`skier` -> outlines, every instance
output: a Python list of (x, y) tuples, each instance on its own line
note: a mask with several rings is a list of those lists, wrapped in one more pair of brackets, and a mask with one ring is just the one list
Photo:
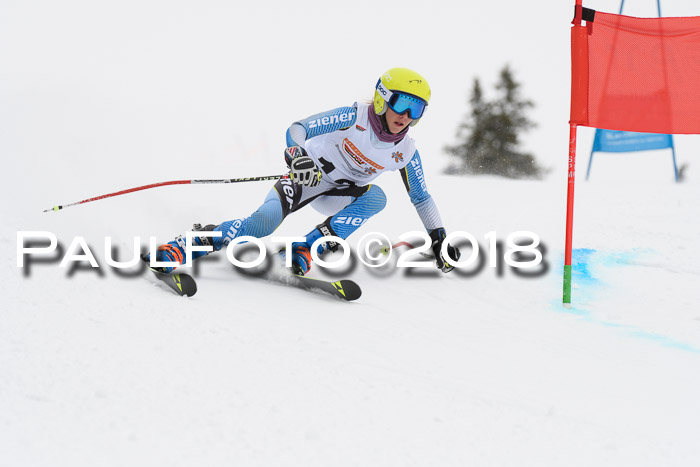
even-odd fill
[[(287, 215), (309, 204), (323, 214), (331, 216), (306, 235), (306, 241), (291, 244), (292, 273), (305, 276), (311, 266), (310, 246), (320, 237), (333, 235), (345, 239), (386, 206), (386, 197), (381, 187), (370, 183), (384, 171), (399, 171), (411, 200), (431, 239), (437, 267), (445, 273), (454, 269), (440, 253), (446, 234), (436, 206), (426, 187), (422, 163), (413, 139), (407, 136), (410, 127), (417, 124), (424, 113), (431, 95), (428, 83), (420, 74), (405, 68), (392, 68), (381, 76), (376, 85), (373, 102), (369, 104), (360, 103), (317, 114), (292, 124), (286, 133), (287, 147), (284, 151), (285, 160), (290, 170), (288, 178), (282, 178), (277, 181), (258, 210), (249, 216), (203, 227), (195, 225), (194, 230), (221, 231), (221, 237), (194, 237), (193, 244), (211, 246), (215, 252), (226, 247), (232, 239), (245, 235), (260, 238), (272, 234)], [(156, 260), (183, 264), (185, 260), (185, 241), (182, 236), (158, 248)], [(334, 242), (324, 242), (317, 249), (322, 254), (339, 248)], [(447, 250), (451, 258), (458, 260), (461, 255), (456, 247), (448, 245)], [(208, 253), (192, 251), (194, 260)], [(174, 267), (160, 267), (159, 272), (171, 272)], [(284, 250), (279, 253), (284, 260), (286, 254)]]

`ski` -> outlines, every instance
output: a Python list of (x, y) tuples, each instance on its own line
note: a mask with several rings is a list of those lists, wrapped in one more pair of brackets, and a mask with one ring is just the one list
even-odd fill
[(359, 299), (362, 293), (360, 287), (353, 281), (345, 279), (336, 281), (330, 281), (300, 276), (291, 276), (288, 284), (307, 290), (319, 290), (332, 295), (346, 301), (353, 301)]
[(178, 295), (190, 297), (194, 295), (197, 291), (197, 286), (195, 280), (189, 275), (181, 273), (165, 273), (153, 270), (154, 269), (149, 268), (158, 279), (163, 282)]
[(326, 280), (294, 275), (285, 271), (281, 273), (266, 274), (258, 277), (271, 281), (313, 292), (319, 292), (331, 295), (345, 301), (353, 301), (359, 299), (362, 293), (360, 287), (354, 281), (346, 279), (331, 281)]

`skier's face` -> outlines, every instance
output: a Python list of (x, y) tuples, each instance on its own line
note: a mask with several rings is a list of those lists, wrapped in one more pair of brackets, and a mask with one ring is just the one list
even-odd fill
[(405, 129), (413, 120), (409, 116), (409, 112), (407, 111), (400, 115), (395, 112), (390, 108), (387, 108), (386, 114), (386, 120), (389, 131), (393, 134), (396, 134)]

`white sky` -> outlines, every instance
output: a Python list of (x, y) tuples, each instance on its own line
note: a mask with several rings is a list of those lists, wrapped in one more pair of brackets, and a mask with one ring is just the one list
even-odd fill
[[(434, 158), (433, 169), (442, 169), (447, 159), (440, 153), (443, 145), (453, 143), (457, 126), (467, 110), (466, 103), (473, 78), (478, 76), (489, 90), (500, 68), (508, 62), (523, 85), (523, 94), (538, 105), (531, 115), (538, 125), (525, 139), (526, 146), (547, 166), (564, 169), (567, 157), (569, 94), (569, 33), (574, 1), (421, 1), (387, 2), (360, 0), (349, 2), (305, 1), (285, 2), (177, 1), (24, 1), (4, 0), (0, 1), (0, 124), (1, 150), (15, 158), (44, 157), (47, 150), (62, 161), (88, 154), (116, 157), (195, 157), (219, 164), (253, 158), (278, 163), (287, 125), (295, 120), (323, 110), (370, 98), (379, 73), (398, 65), (416, 69), (429, 80), (434, 94), (427, 115), (412, 132), (425, 159)], [(661, 3), (664, 16), (700, 16), (700, 4), (695, 0), (666, 0)], [(626, 0), (625, 15), (656, 16), (656, 0)], [(620, 0), (589, 0), (583, 5), (616, 14)], [(682, 148), (700, 147), (695, 136), (678, 139), (679, 161), (694, 157)], [(592, 134), (581, 130), (580, 154), (586, 155)]]

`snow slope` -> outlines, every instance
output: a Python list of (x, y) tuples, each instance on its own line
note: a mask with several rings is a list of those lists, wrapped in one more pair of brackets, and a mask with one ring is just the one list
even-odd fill
[[(523, 19), (503, 14), (503, 2), (446, 2), (427, 9), (422, 2), (404, 2), (406, 16), (419, 15), (426, 30), (422, 40), (393, 52), (391, 64), (379, 53), (351, 66), (328, 38), (338, 31), (338, 17), (361, 28), (353, 50), (376, 50), (376, 36), (362, 26), (378, 14), (375, 1), (331, 6), (331, 2), (303, 3), (305, 14), (286, 5), (164, 2), (122, 2), (118, 5), (72, 0), (64, 2), (6, 2), (0, 5), (0, 150), (3, 162), (0, 244), (10, 253), (0, 256), (0, 467), (9, 466), (507, 466), (696, 466), (700, 457), (700, 257), (696, 246), (700, 233), (700, 180), (695, 164), (698, 136), (677, 138), (679, 164), (689, 164), (686, 182), (674, 184), (669, 153), (596, 156), (590, 182), (583, 181), (593, 130), (580, 128), (575, 221), (573, 307), (561, 306), (567, 155), (569, 2), (561, 2), (528, 19), (528, 33), (511, 40)], [(504, 242), (509, 233), (526, 230), (539, 235), (545, 247), (543, 273), (529, 278), (484, 266), (480, 272), (410, 276), (391, 268), (383, 274), (362, 266), (346, 274), (363, 286), (363, 298), (351, 304), (237, 274), (220, 254), (201, 261), (196, 273), (200, 292), (192, 299), (181, 299), (147, 276), (121, 277), (105, 265), (104, 240), (108, 235), (125, 258), (133, 252), (133, 238), (169, 240), (197, 222), (215, 223), (251, 213), (268, 193), (270, 183), (159, 188), (48, 213), (43, 209), (126, 188), (167, 180), (271, 175), (283, 171), (281, 153), (286, 127), (293, 119), (369, 97), (378, 72), (399, 64), (426, 71), (434, 90), (430, 113), (411, 131), (421, 149), (429, 187), (449, 231), (469, 231), (486, 247), (488, 231)], [(525, 81), (524, 93), (536, 101), (538, 127), (525, 143), (552, 172), (545, 181), (513, 181), (490, 177), (451, 177), (440, 174), (447, 161), (440, 148), (450, 143), (465, 109), (466, 90), (476, 74), (487, 80), (508, 59)], [(17, 268), (17, 231), (51, 231), (65, 248), (77, 235), (85, 238), (101, 267), (71, 271), (55, 261)], [(383, 232), (391, 239), (422, 227), (397, 175), (377, 179), (389, 197), (388, 207), (359, 230)], [(325, 217), (307, 208), (285, 220), (277, 235), (303, 235)], [(284, 44), (312, 43), (323, 60), (306, 60), (303, 74)], [(491, 37), (446, 67), (444, 51)], [(619, 2), (599, 0), (593, 7), (616, 12)], [(465, 14), (480, 19), (463, 28)], [(332, 80), (314, 79), (339, 70)], [(296, 71), (274, 81), (282, 69)], [(325, 277), (316, 265), (311, 275)]]
[[(541, 235), (549, 270), (542, 276), (525, 280), (506, 268), (501, 278), (488, 266), (474, 277), (437, 274), (415, 278), (394, 270), (381, 278), (362, 265), (348, 275), (363, 286), (363, 297), (353, 304), (238, 275), (223, 258), (202, 262), (197, 275), (200, 291), (191, 300), (178, 297), (147, 277), (121, 278), (105, 267), (102, 276), (82, 268), (70, 276), (55, 263), (34, 265), (26, 278), (11, 255), (2, 258), (3, 307), (0, 316), (0, 445), (5, 465), (267, 465), (695, 465), (700, 453), (696, 438), (700, 417), (700, 323), (697, 254), (690, 243), (698, 236), (699, 189), (696, 183), (627, 184), (622, 195), (617, 183), (578, 183), (574, 307), (567, 310), (560, 305), (563, 231), (563, 177), (545, 182), (516, 182), (490, 178), (456, 178), (433, 174), (428, 181), (450, 230), (467, 230), (479, 238), (494, 229), (500, 239), (517, 230), (530, 230)], [(236, 211), (248, 211), (269, 187), (262, 184), (232, 187), (172, 187), (71, 208), (59, 213), (40, 213), (45, 203), (22, 203), (23, 208), (10, 213), (1, 242), (14, 250), (13, 230), (50, 230), (66, 243), (75, 235), (83, 235), (104, 267), (102, 238), (109, 234), (127, 255), (133, 235), (170, 237), (191, 222), (203, 220), (194, 209), (155, 210), (161, 199), (176, 197), (198, 203), (220, 189), (246, 193)], [(420, 225), (397, 177), (380, 181), (391, 199), (388, 208), (362, 229), (380, 231), (393, 238)], [(296, 235), (324, 217), (309, 209), (287, 219), (278, 234)], [(80, 191), (56, 185), (51, 192)]]

